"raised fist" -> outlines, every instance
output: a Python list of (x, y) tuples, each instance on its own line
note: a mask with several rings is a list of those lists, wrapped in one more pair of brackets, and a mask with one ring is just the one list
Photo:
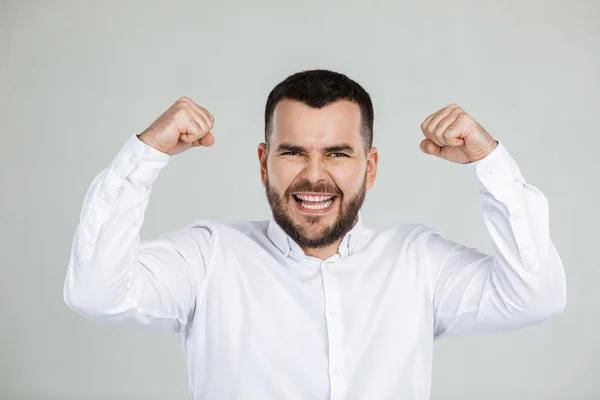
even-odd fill
[(490, 134), (458, 105), (452, 104), (431, 115), (422, 123), (421, 128), (426, 139), (421, 142), (421, 150), (428, 154), (437, 156), (456, 163), (468, 163), (481, 160), (493, 151), (498, 143)]
[(211, 146), (214, 142), (214, 138), (210, 131), (214, 125), (214, 118), (210, 112), (193, 102), (190, 98), (183, 97), (178, 100), (144, 131), (138, 137), (143, 142), (162, 152), (172, 155), (180, 153), (192, 147), (204, 146), (206, 147)]

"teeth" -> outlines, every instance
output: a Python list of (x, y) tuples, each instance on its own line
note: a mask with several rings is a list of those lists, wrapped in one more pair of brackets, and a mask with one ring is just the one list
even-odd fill
[(320, 202), (327, 201), (331, 200), (334, 196), (315, 196), (301, 195), (297, 195), (298, 198), (303, 201), (316, 202)]
[(313, 210), (318, 210), (325, 209), (331, 205), (333, 201), (331, 197), (330, 200), (327, 201), (321, 204), (315, 205), (308, 205), (305, 203), (300, 203), (301, 207), (306, 209)]

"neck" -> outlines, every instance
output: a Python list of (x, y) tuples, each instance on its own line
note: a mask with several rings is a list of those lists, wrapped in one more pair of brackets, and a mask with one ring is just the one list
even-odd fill
[(318, 248), (308, 248), (302, 247), (303, 252), (308, 256), (312, 256), (321, 260), (325, 260), (329, 258), (337, 253), (342, 239), (338, 239), (337, 241), (330, 245), (326, 247)]

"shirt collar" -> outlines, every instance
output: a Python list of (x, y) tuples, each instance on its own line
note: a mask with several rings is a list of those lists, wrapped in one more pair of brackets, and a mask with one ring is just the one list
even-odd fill
[[(272, 218), (269, 222), (267, 229), (267, 235), (270, 240), (286, 257), (291, 255), (304, 255), (303, 251), (297, 243), (291, 239), (275, 221)], [(347, 232), (339, 246), (338, 251), (343, 258), (353, 254), (356, 249), (361, 236), (360, 233), (363, 227), (361, 213), (359, 212), (357, 216), (357, 221), (350, 231)]]

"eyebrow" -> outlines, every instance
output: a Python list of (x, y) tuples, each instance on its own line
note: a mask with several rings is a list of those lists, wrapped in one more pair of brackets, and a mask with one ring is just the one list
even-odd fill
[[(323, 149), (323, 153), (346, 152), (351, 154), (355, 153), (353, 147), (347, 144), (340, 144), (338, 145), (330, 146)], [(302, 153), (307, 151), (301, 146), (284, 143), (277, 146), (276, 152), (280, 152), (284, 151), (289, 152), (295, 152)]]

